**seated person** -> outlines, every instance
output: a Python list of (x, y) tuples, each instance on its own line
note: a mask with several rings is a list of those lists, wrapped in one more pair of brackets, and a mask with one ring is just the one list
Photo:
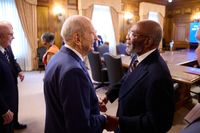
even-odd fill
[(93, 47), (94, 51), (98, 51), (98, 47), (103, 45), (103, 40), (101, 36), (99, 35), (97, 35), (97, 37), (94, 42), (93, 45)]
[(47, 51), (46, 52), (43, 56), (43, 60), (42, 60), (45, 65), (46, 66), (48, 62), (53, 55), (59, 51), (59, 48), (54, 44), (55, 42), (55, 37), (53, 33), (49, 32), (46, 32), (42, 34), (41, 39), (46, 47), (47, 47)]
[(102, 57), (104, 53), (109, 53), (109, 42), (104, 42), (104, 44), (103, 45), (98, 47), (97, 50), (99, 52), (101, 57)]

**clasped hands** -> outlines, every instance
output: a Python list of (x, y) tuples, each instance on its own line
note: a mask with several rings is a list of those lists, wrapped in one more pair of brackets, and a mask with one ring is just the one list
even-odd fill
[[(118, 117), (113, 116), (106, 114), (105, 114), (107, 118), (106, 125), (105, 124), (105, 129), (108, 131), (114, 131), (118, 126)], [(102, 112), (106, 112), (107, 110), (107, 109), (106, 105), (108, 101), (106, 96), (101, 96), (103, 97), (98, 97), (100, 110)]]

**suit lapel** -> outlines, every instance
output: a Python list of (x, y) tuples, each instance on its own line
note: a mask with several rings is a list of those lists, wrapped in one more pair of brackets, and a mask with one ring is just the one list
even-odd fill
[(148, 72), (148, 68), (147, 67), (159, 57), (160, 57), (158, 50), (156, 50), (149, 55), (141, 62), (139, 64), (130, 74), (128, 74), (125, 80), (120, 89), (119, 98), (121, 98), (128, 94), (131, 91), (136, 91), (132, 88), (134, 88), (134, 86), (136, 86), (139, 81), (143, 79)]
[(134, 91), (133, 89), (136, 84), (137, 86), (138, 81), (142, 80), (148, 72), (146, 69), (146, 67), (141, 64), (142, 65), (137, 65), (139, 66), (135, 68), (131, 73), (127, 75), (125, 82), (123, 83), (121, 88), (120, 89), (119, 98), (121, 98), (128, 94), (130, 91)]

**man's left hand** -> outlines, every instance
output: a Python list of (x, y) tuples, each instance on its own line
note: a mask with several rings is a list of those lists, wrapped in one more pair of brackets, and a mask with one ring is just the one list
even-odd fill
[(22, 71), (18, 73), (18, 75), (21, 81), (25, 80), (24, 79), (24, 73)]

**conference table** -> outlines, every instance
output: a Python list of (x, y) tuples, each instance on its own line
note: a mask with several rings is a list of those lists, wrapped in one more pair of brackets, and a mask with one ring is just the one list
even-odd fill
[[(178, 102), (176, 104), (177, 109), (184, 105), (188, 99), (191, 99), (190, 93), (190, 89), (192, 85), (194, 85), (200, 81), (200, 68), (190, 67), (192, 66), (186, 66), (192, 62), (196, 62), (197, 58), (195, 54), (194, 50), (184, 49), (185, 50), (173, 51), (166, 51), (160, 52), (161, 55), (167, 64), (170, 71), (173, 81), (179, 83), (179, 87), (177, 91), (179, 94), (180, 95), (179, 98)], [(122, 65), (127, 68), (128, 68), (129, 64), (130, 64), (131, 58), (130, 56), (121, 56), (122, 61)]]

